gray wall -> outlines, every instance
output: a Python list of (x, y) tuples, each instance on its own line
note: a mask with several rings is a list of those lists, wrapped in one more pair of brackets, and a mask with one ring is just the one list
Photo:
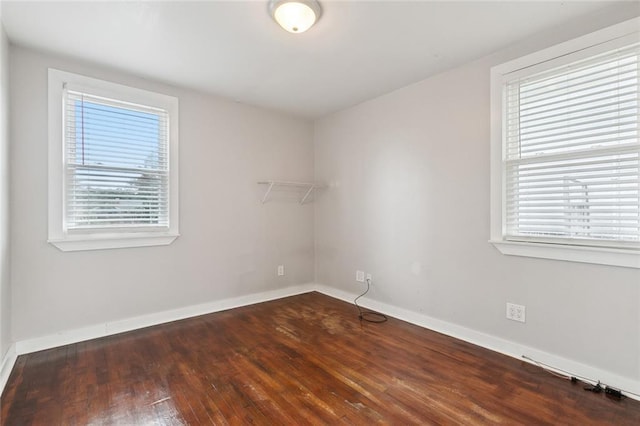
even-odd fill
[(8, 55), (9, 53), (8, 40), (0, 23), (0, 361), (6, 353), (12, 341), (11, 336), (11, 296), (10, 273), (10, 252), (9, 199), (10, 195), (9, 178), (9, 75)]
[[(489, 75), (491, 66), (631, 17), (612, 13), (569, 25), (503, 51), (317, 121), (315, 132), (316, 179), (330, 182), (332, 188), (316, 203), (316, 282), (355, 294), (364, 288), (353, 279), (358, 268), (374, 274), (371, 299), (607, 371), (637, 381), (640, 377), (640, 270), (502, 255), (489, 243), (489, 177), (490, 122)], [(523, 324), (504, 319), (506, 301), (526, 305), (527, 322)]]
[[(11, 87), (12, 164), (19, 164), (12, 171), (12, 244), (13, 340), (17, 341), (162, 311), (310, 282), (314, 279), (313, 224), (313, 204), (301, 206), (284, 196), (276, 202), (260, 204), (264, 188), (256, 184), (259, 179), (309, 180), (313, 178), (312, 126), (310, 122), (199, 93), (155, 83), (98, 67), (13, 46), (10, 51)], [(62, 252), (47, 243), (47, 67), (68, 71), (177, 96), (180, 102), (180, 237), (170, 246), (76, 252)], [(276, 277), (277, 264), (285, 264), (286, 276)]]

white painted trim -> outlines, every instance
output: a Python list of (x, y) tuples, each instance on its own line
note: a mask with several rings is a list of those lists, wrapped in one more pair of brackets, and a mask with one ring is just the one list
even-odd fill
[(78, 251), (119, 248), (141, 247), (167, 245), (171, 244), (179, 235), (163, 234), (133, 234), (129, 235), (122, 233), (115, 237), (105, 237), (100, 235), (96, 235), (89, 238), (85, 235), (78, 236), (70, 236), (66, 239), (58, 240), (49, 239), (48, 242), (63, 251)]
[[(167, 245), (172, 243), (179, 235), (179, 170), (179, 99), (168, 95), (135, 88), (116, 83), (49, 68), (48, 73), (48, 242), (63, 251), (74, 251)], [(63, 184), (66, 165), (65, 145), (63, 128), (64, 118), (63, 93), (66, 85), (88, 93), (106, 98), (113, 98), (133, 104), (159, 108), (169, 113), (168, 167), (169, 171), (168, 191), (169, 225), (168, 229), (143, 229), (131, 230), (125, 229), (109, 232), (103, 229), (86, 232), (71, 233), (67, 231), (65, 223), (65, 185)]]
[[(376, 301), (367, 297), (359, 299), (360, 305), (421, 327), (429, 329), (454, 338), (527, 362), (521, 357), (524, 355), (546, 364), (572, 373), (579, 376), (598, 380), (607, 385), (640, 395), (640, 380), (634, 380), (609, 371), (594, 367), (550, 353), (475, 330), (392, 305)], [(352, 303), (357, 294), (344, 291), (316, 283), (315, 290), (331, 297)], [(640, 400), (640, 397), (625, 393), (629, 398)]]
[(640, 268), (640, 251), (631, 249), (627, 250), (621, 249), (602, 247), (574, 246), (562, 244), (549, 244), (540, 242), (536, 242), (497, 240), (498, 241), (489, 240), (502, 254), (509, 255), (559, 260), (586, 263), (599, 264), (635, 268)]
[(541, 241), (507, 241), (505, 224), (506, 210), (506, 199), (504, 157), (505, 144), (503, 116), (504, 92), (504, 83), (519, 76), (534, 74), (543, 70), (627, 45), (640, 40), (640, 17), (632, 19), (550, 47), (493, 67), (490, 72), (490, 127), (491, 131), (490, 152), (490, 241), (502, 254), (509, 255), (635, 268), (640, 268), (640, 251), (636, 248), (627, 250), (622, 245), (617, 249), (592, 245), (580, 246), (560, 243), (546, 244)]
[[(307, 283), (301, 285), (226, 299), (117, 321), (63, 332), (47, 336), (20, 341), (14, 344), (5, 355), (0, 373), (0, 393), (4, 386), (18, 355), (24, 354), (152, 326), (206, 314), (314, 291), (351, 303), (357, 295), (322, 284)], [(359, 300), (361, 305), (415, 325), (435, 331), (526, 362), (522, 357), (524, 355), (579, 376), (595, 379), (613, 387), (640, 394), (640, 380), (634, 380), (609, 371), (594, 367), (550, 353), (475, 330), (365, 297)], [(630, 398), (640, 400), (640, 397), (625, 393)]]
[(19, 341), (15, 345), (15, 350), (18, 355), (25, 354), (70, 344), (125, 332), (197, 316), (281, 298), (309, 292), (314, 290), (314, 286), (309, 283), (270, 291), (252, 294), (169, 310), (87, 327), (65, 331), (50, 335)]
[(6, 385), (11, 372), (12, 371), (17, 359), (16, 347), (15, 344), (12, 344), (4, 355), (0, 368), (0, 395), (2, 394)]

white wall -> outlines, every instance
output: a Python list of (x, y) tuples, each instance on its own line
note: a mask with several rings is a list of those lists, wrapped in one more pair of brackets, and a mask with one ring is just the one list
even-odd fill
[[(316, 282), (354, 294), (364, 288), (353, 279), (358, 268), (374, 274), (371, 299), (491, 336), (609, 372), (639, 384), (640, 374), (640, 270), (636, 269), (504, 256), (489, 244), (489, 158), (490, 140), (489, 75), (491, 66), (634, 16), (612, 13), (570, 24), (498, 53), (317, 121), (315, 131), (316, 179), (329, 182), (332, 187), (316, 204)], [(504, 319), (506, 301), (526, 305), (527, 321), (525, 325)]]
[[(152, 82), (113, 71), (12, 46), (10, 51), (11, 87), (12, 165), (12, 197), (11, 201), (12, 227), (13, 340), (19, 341), (77, 328), (309, 282), (314, 279), (313, 204), (301, 206), (282, 197), (276, 202), (261, 204), (263, 189), (256, 184), (260, 179), (310, 180), (313, 176), (312, 126), (310, 122), (203, 94)], [(52, 67), (177, 96), (180, 102), (180, 237), (170, 246), (77, 252), (62, 252), (47, 243), (47, 67)], [(276, 277), (276, 264), (285, 264), (287, 276)]]
[(9, 213), (9, 151), (9, 75), (8, 54), (9, 50), (7, 37), (0, 23), (0, 364), (12, 341), (11, 336), (11, 297), (10, 274), (10, 236)]

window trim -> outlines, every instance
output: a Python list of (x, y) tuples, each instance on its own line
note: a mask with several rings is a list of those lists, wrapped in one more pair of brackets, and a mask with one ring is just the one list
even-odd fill
[[(543, 66), (549, 61), (554, 61), (566, 55), (581, 54), (584, 49), (603, 48), (624, 38), (632, 37), (636, 40), (640, 39), (640, 18), (635, 18), (621, 23), (510, 61), (491, 68), (490, 99), (491, 124), (490, 175), (490, 241), (502, 254), (510, 255), (636, 268), (640, 268), (640, 250), (633, 248), (589, 246), (580, 246), (559, 242), (553, 243), (534, 241), (517, 241), (507, 240), (505, 220), (506, 210), (506, 190), (505, 186), (506, 176), (503, 158), (504, 145), (503, 130), (503, 86), (505, 75), (520, 72), (525, 69), (531, 70)], [(583, 52), (586, 56), (593, 53)]]
[[(63, 251), (73, 251), (166, 245), (170, 244), (179, 236), (178, 195), (178, 99), (174, 97), (50, 68), (48, 72), (48, 194), (48, 242)], [(168, 191), (169, 209), (169, 228), (155, 231), (138, 228), (128, 231), (124, 229), (86, 232), (66, 232), (64, 228), (64, 179), (65, 173), (63, 121), (63, 87), (64, 83), (89, 89), (92, 94), (134, 103), (160, 107), (169, 112), (169, 187)]]

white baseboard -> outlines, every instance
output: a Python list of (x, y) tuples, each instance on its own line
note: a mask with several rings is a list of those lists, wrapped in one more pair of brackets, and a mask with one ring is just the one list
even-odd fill
[[(527, 362), (522, 356), (524, 355), (543, 363), (571, 373), (571, 374), (600, 381), (609, 386), (636, 394), (625, 393), (629, 398), (640, 400), (640, 381), (625, 377), (612, 372), (587, 365), (553, 354), (487, 334), (442, 320), (377, 301), (365, 297), (359, 300), (359, 304), (368, 309), (374, 310), (404, 321), (474, 344), (493, 351)], [(348, 292), (324, 285), (316, 284), (315, 290), (326, 295), (352, 303), (357, 294)]]
[(0, 366), (0, 396), (4, 390), (6, 384), (17, 359), (17, 356), (15, 344), (12, 344), (2, 358), (2, 362)]
[(225, 310), (267, 301), (313, 291), (315, 287), (312, 283), (300, 285), (220, 300), (131, 318), (65, 331), (50, 335), (15, 342), (15, 352), (20, 355), (53, 348), (65, 345), (125, 332), (174, 321)]
[[(237, 297), (150, 314), (103, 324), (66, 331), (51, 335), (16, 342), (5, 354), (0, 372), (0, 394), (4, 387), (18, 355), (29, 353), (106, 336), (215, 312), (314, 291), (351, 303), (357, 295), (325, 285), (308, 283), (302, 285)], [(553, 354), (422, 314), (370, 299), (365, 297), (361, 299), (361, 306), (381, 312), (396, 318), (521, 360), (523, 355), (579, 376), (599, 380), (612, 387), (640, 394), (640, 381), (626, 377)], [(640, 400), (640, 397), (624, 393), (631, 398)]]

